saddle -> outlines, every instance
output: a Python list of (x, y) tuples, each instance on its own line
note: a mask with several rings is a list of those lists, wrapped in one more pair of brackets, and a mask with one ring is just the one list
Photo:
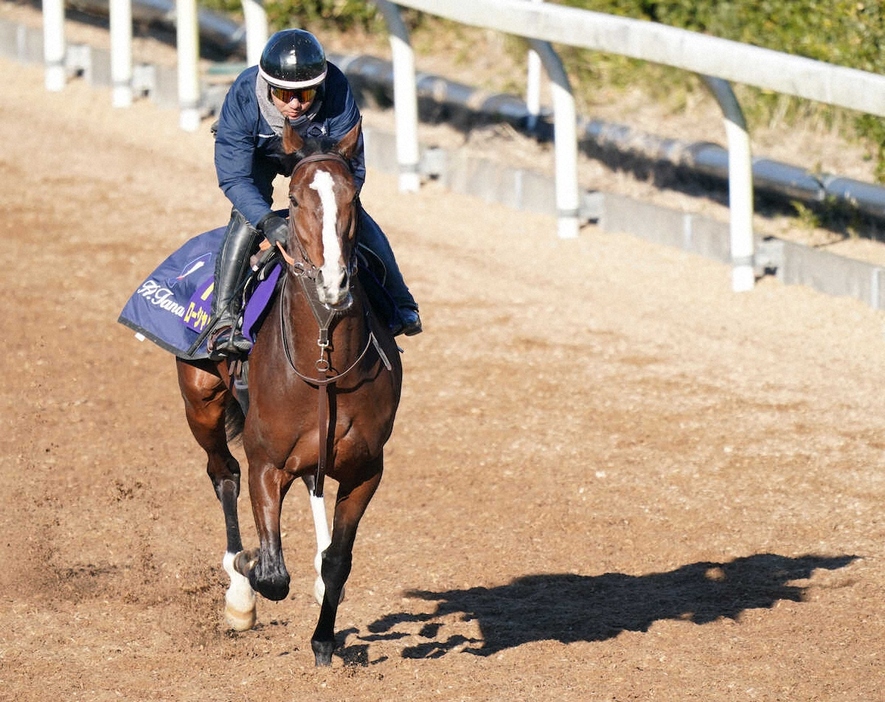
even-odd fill
[[(254, 343), (262, 323), (278, 291), (281, 282), (282, 262), (279, 251), (273, 247), (253, 257), (253, 267), (243, 284), (242, 290), (241, 311), (237, 323), (244, 335)], [(384, 286), (386, 271), (382, 261), (368, 248), (360, 244), (356, 249), (357, 264), (356, 269), (359, 280), (375, 313), (392, 330), (402, 323), (399, 313), (398, 307)]]
[[(274, 246), (253, 257), (253, 267), (243, 284), (241, 311), (236, 321), (243, 334), (254, 343), (261, 326), (282, 283), (282, 256)], [(356, 253), (358, 278), (374, 311), (390, 330), (402, 324), (397, 305), (384, 286), (386, 271), (382, 261), (367, 247), (358, 244)], [(229, 368), (234, 394), (244, 413), (248, 412), (249, 399), (248, 388), (248, 376), (249, 362), (248, 357), (231, 358)]]

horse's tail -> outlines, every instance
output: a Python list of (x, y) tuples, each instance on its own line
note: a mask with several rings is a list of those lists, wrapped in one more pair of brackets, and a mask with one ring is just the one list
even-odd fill
[(225, 429), (228, 442), (232, 442), (240, 438), (244, 429), (245, 415), (239, 402), (231, 395), (228, 398), (225, 409)]

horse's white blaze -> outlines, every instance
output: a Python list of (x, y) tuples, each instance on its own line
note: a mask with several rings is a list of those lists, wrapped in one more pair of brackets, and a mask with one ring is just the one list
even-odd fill
[(342, 288), (345, 275), (342, 252), (337, 235), (336, 224), (338, 216), (337, 207), (333, 189), (334, 183), (331, 174), (325, 171), (317, 170), (313, 180), (309, 187), (315, 190), (319, 195), (322, 207), (322, 233), (324, 262), (320, 269), (323, 275), (324, 291), (327, 297), (324, 302), (335, 304), (339, 302), (343, 296)]
[(314, 593), (318, 603), (322, 604), (325, 587), (321, 574), (322, 554), (331, 543), (331, 538), (329, 530), (325, 506), (324, 498), (310, 494), (310, 504), (314, 522), (317, 545), (317, 550), (314, 562), (315, 568), (318, 575), (315, 582)]
[(232, 581), (225, 595), (225, 618), (229, 626), (236, 631), (245, 631), (251, 629), (256, 621), (256, 596), (247, 578), (236, 571), (234, 567), (235, 553), (226, 552), (223, 559), (223, 566)]

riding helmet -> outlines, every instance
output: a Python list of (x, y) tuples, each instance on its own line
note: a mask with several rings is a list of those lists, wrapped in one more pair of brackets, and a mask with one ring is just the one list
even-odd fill
[(279, 31), (272, 35), (265, 46), (259, 61), (259, 74), (272, 86), (283, 88), (305, 88), (318, 85), (326, 78), (326, 61), (324, 51), (320, 43), (310, 32), (299, 29), (288, 29)]

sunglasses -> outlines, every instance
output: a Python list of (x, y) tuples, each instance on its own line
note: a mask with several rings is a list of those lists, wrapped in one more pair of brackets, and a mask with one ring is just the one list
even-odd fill
[(274, 97), (287, 104), (297, 97), (299, 103), (308, 103), (312, 101), (316, 95), (317, 89), (314, 87), (290, 89), (272, 86), (270, 86), (270, 92)]

